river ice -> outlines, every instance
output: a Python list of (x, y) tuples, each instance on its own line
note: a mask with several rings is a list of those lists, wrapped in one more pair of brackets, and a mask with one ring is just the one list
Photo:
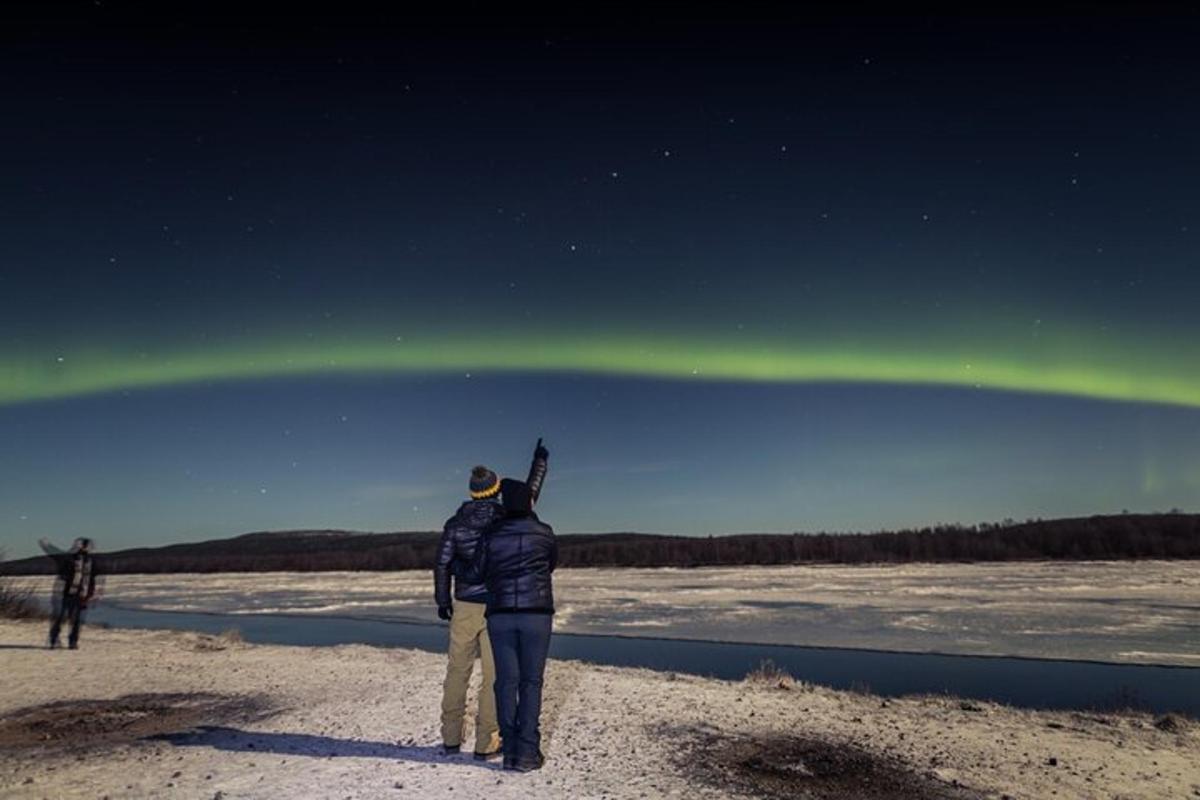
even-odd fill
[[(563, 569), (555, 574), (556, 630), (567, 632), (968, 654), (1007, 655), (1200, 666), (1200, 562), (1122, 562), (788, 566), (686, 569)], [(427, 622), (436, 620), (429, 572), (288, 573), (110, 576), (105, 600), (131, 608), (236, 614), (275, 613), (365, 617)]]

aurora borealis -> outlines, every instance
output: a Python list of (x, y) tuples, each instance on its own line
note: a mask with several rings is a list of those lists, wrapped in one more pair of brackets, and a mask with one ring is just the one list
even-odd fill
[(1197, 184), (1200, 72), (1192, 51), (1197, 17), (1171, 11), (900, 16), (877, 10), (622, 15), (619, 11), (408, 13), (349, 5), (332, 16), (187, 6), (150, 10), (111, 3), (54, 14), (33, 6), (4, 18), (3, 240), (0, 247), (0, 548), (26, 555), (37, 537), (89, 531), (107, 546), (159, 543), (267, 528), (421, 529), (439, 525), (459, 495), (457, 483), (476, 460), (516, 469), (530, 440), (546, 435), (556, 468), (544, 513), (562, 531), (631, 529), (689, 533), (838, 529), (1194, 507), (1200, 492), (1200, 259)]
[(422, 375), (486, 373), (577, 373), (690, 381), (711, 380), (784, 383), (827, 382), (921, 384), (1069, 395), (1088, 398), (1200, 407), (1200, 377), (1175, 372), (1187, 353), (1166, 358), (1159, 352), (1141, 356), (1113, 347), (1102, 352), (1123, 356), (1123, 360), (1096, 359), (1097, 341), (1089, 349), (1049, 348), (1054, 357), (1018, 353), (993, 355), (984, 344), (977, 349), (914, 351), (880, 345), (874, 350), (848, 346), (789, 348), (770, 343), (740, 346), (726, 341), (682, 341), (630, 334), (570, 338), (570, 334), (553, 331), (541, 335), (460, 340), (450, 337), (413, 338), (379, 336), (327, 346), (306, 342), (223, 351), (217, 348), (149, 357), (143, 353), (113, 357), (85, 351), (76, 368), (76, 357), (54, 356), (23, 364), (14, 358), (0, 397), (0, 403), (19, 403), (109, 391), (138, 389), (194, 382), (263, 378), (295, 375), (396, 373)]

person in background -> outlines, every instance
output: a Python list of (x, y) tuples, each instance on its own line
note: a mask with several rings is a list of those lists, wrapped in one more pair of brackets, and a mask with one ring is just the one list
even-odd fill
[(541, 751), (540, 716), (544, 672), (549, 647), (554, 609), (551, 574), (557, 565), (557, 543), (552, 528), (539, 520), (533, 509), (537, 496), (528, 484), (507, 478), (500, 483), (504, 516), (486, 532), (468, 573), (471, 580), (483, 579), (487, 589), (487, 631), (492, 645), (496, 668), (495, 693), (503, 751), (503, 768), (525, 772), (541, 768), (546, 760)]
[(54, 561), (57, 579), (53, 597), (53, 619), (49, 634), (49, 648), (58, 648), (61, 629), (65, 620), (69, 623), (68, 647), (73, 650), (78, 648), (79, 635), (83, 620), (83, 613), (96, 594), (98, 568), (92, 553), (92, 541), (84, 536), (75, 540), (69, 552), (61, 550), (45, 539), (39, 539), (40, 548)]
[[(469, 488), (470, 497), (446, 523), (438, 547), (434, 571), (435, 595), (439, 618), (450, 622), (447, 670), (443, 687), (441, 726), (443, 753), (448, 755), (460, 752), (468, 687), (476, 658), (481, 661), (483, 673), (476, 718), (474, 757), (480, 761), (500, 754), (500, 740), (493, 686), (495, 670), (485, 617), (487, 591), (481, 580), (468, 580), (460, 573), (472, 562), (484, 530), (503, 517), (504, 512), (497, 500), (502, 483), (496, 473), (484, 466), (476, 466), (471, 473)], [(546, 474), (549, 454), (539, 438), (527, 480), (534, 494), (539, 494)], [(453, 579), (453, 600), (450, 592)]]

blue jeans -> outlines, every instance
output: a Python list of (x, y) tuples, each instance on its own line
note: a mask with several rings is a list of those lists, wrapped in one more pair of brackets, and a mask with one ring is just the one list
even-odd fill
[(537, 762), (540, 751), (540, 717), (544, 670), (548, 652), (552, 627), (552, 615), (536, 613), (498, 613), (488, 617), (488, 634), (492, 647), (495, 666), (495, 689), (497, 714), (504, 756), (522, 763)]

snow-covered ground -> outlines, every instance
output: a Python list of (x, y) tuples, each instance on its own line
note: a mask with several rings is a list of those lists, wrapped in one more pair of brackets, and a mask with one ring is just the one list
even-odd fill
[(549, 663), (543, 719), (545, 769), (525, 775), (499, 771), (496, 764), (438, 755), (438, 717), (444, 656), (412, 650), (355, 646), (312, 648), (254, 645), (194, 633), (86, 629), (80, 651), (45, 651), (43, 623), (0, 623), (0, 798), (408, 798), (466, 797), (492, 800), (771, 797), (871, 800), (914, 798), (940, 800), (1200, 797), (1200, 731), (1191, 719), (1127, 714), (1025, 711), (940, 696), (895, 700), (774, 681), (747, 683), (557, 661)]
[[(959, 564), (913, 564), (890, 566), (799, 566), (684, 569), (562, 569), (555, 574), (558, 631), (968, 654), (1010, 655), (1200, 666), (1200, 562), (1123, 562)], [(435, 621), (431, 575), (424, 571), (379, 573), (290, 573), (134, 576), (111, 576), (106, 586), (107, 600), (135, 608), (230, 613), (294, 613)]]

